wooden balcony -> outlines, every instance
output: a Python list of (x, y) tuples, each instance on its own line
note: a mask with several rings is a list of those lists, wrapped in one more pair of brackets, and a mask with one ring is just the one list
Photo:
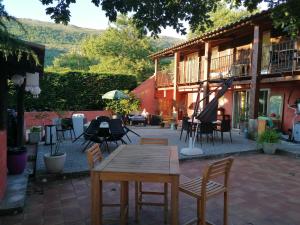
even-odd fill
[(286, 41), (266, 46), (263, 47), (263, 58), (264, 56), (263, 62), (265, 61), (264, 65), (262, 65), (261, 75), (262, 74), (270, 74), (287, 73), (291, 72), (292, 73), (295, 71), (300, 71), (300, 51), (297, 47), (297, 41), (293, 40), (288, 40), (290, 41)]
[(156, 75), (156, 86), (159, 87), (168, 87), (173, 85), (174, 78), (174, 74), (170, 72), (166, 71), (158, 71)]
[(210, 68), (209, 79), (217, 79), (230, 77), (234, 76), (239, 77), (244, 77), (249, 76), (251, 64), (251, 50), (249, 49), (247, 50), (240, 51), (235, 54), (232, 54), (219, 57), (211, 59), (211, 64)]

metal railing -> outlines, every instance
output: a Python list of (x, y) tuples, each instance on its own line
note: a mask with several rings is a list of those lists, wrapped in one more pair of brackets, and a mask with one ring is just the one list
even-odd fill
[(199, 71), (194, 71), (194, 73), (189, 75), (186, 73), (180, 73), (178, 77), (178, 83), (181, 84), (190, 84), (195, 83), (199, 81), (200, 81), (200, 75)]
[(290, 41), (286, 41), (278, 43), (265, 46), (263, 46), (263, 57), (262, 61), (267, 63), (267, 65), (262, 65), (262, 69), (261, 73), (264, 74), (270, 74), (288, 72), (292, 72), (298, 70), (300, 70), (300, 52), (295, 45), (295, 41), (293, 40), (288, 40)]
[(170, 72), (166, 71), (158, 71), (156, 74), (156, 86), (159, 87), (165, 87), (172, 86), (173, 84), (174, 78), (174, 74)]
[(251, 58), (251, 51), (249, 48), (248, 50), (244, 50), (236, 53), (236, 55), (232, 54), (219, 57), (211, 59), (210, 70), (210, 79), (214, 79), (230, 77), (235, 76), (248, 76), (250, 72)]

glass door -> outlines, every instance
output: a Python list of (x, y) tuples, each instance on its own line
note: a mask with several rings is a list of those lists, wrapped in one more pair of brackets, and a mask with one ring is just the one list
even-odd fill
[(234, 103), (233, 118), (233, 128), (240, 128), (242, 123), (246, 121), (248, 121), (249, 97), (249, 91), (237, 91), (233, 93), (235, 94), (234, 95), (233, 99)]

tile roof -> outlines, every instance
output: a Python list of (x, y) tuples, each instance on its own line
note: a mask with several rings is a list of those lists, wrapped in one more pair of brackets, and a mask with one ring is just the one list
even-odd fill
[(186, 41), (180, 43), (168, 48), (162, 50), (158, 52), (154, 53), (149, 56), (152, 58), (157, 58), (157, 57), (173, 53), (173, 51), (201, 42), (205, 42), (203, 41), (208, 38), (214, 37), (231, 29), (251, 23), (254, 19), (260, 18), (269, 14), (271, 10), (269, 9), (270, 10), (266, 10), (244, 17), (243, 17), (239, 20), (232, 23), (230, 23), (222, 27), (220, 27), (212, 31), (203, 34)]

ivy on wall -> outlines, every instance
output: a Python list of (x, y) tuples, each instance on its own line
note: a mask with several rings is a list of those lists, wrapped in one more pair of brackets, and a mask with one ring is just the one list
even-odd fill
[[(78, 72), (69, 72), (67, 73), (45, 73), (40, 80), (40, 86), (42, 91), (39, 98), (34, 98), (30, 93), (26, 93), (25, 102), (24, 101), (26, 111), (47, 111), (70, 110), (74, 111), (79, 110), (99, 110), (104, 108), (104, 102), (101, 97), (105, 93), (112, 90), (131, 90), (137, 86), (136, 76), (121, 74), (102, 74)], [(11, 83), (10, 85), (9, 100), (9, 108), (16, 108), (16, 100), (15, 89)]]

